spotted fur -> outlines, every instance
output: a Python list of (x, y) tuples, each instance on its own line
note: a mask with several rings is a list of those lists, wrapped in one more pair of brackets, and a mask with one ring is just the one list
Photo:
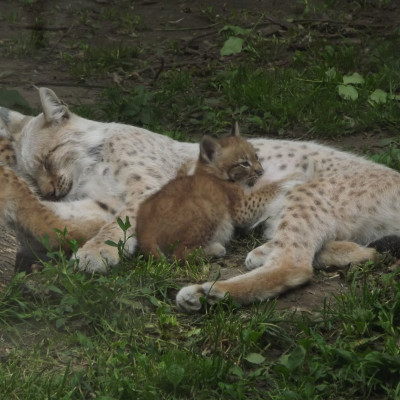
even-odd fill
[(14, 151), (10, 142), (7, 138), (0, 136), (0, 165), (4, 165), (9, 167), (12, 168), (16, 168), (16, 159)]

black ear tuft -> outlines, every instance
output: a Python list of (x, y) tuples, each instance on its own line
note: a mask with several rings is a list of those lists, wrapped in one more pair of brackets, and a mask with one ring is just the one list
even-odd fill
[(214, 160), (216, 155), (221, 147), (217, 140), (211, 137), (212, 136), (204, 135), (200, 143), (200, 159), (204, 162), (208, 163), (212, 163)]

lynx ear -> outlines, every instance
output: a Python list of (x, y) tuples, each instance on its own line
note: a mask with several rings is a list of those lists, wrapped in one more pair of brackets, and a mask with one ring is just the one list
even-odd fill
[(13, 111), (3, 107), (0, 107), (0, 136), (4, 136), (11, 140), (13, 140), (17, 138), (21, 132), (24, 126), (32, 117), (25, 115), (15, 111)]
[(240, 135), (240, 133), (238, 121), (234, 121), (232, 124), (231, 131), (230, 135), (232, 136), (236, 136), (239, 137)]
[(219, 151), (221, 147), (217, 140), (207, 135), (204, 135), (200, 143), (200, 158), (203, 162), (207, 163), (211, 163), (215, 160), (215, 156)]
[(59, 100), (55, 93), (51, 90), (47, 88), (40, 88), (39, 90), (40, 98), (44, 115), (46, 120), (50, 123), (54, 123), (58, 124), (69, 118), (70, 114), (67, 106), (63, 102)]

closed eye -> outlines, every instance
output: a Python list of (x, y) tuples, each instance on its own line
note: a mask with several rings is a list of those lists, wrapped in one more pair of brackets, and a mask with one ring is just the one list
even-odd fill
[(51, 167), (51, 165), (50, 161), (48, 157), (46, 157), (43, 163), (43, 167), (45, 171), (50, 171)]
[(249, 161), (244, 161), (240, 163), (239, 162), (239, 166), (247, 168), (249, 168), (251, 165)]

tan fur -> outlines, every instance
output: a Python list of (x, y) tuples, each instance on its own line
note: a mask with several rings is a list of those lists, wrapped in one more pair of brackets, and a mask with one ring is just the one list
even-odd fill
[(353, 263), (362, 263), (369, 260), (374, 261), (378, 261), (378, 257), (375, 249), (361, 246), (353, 242), (339, 241), (333, 241), (327, 243), (320, 252), (317, 253), (314, 260), (314, 266), (318, 268), (323, 268), (329, 266), (343, 267)]

